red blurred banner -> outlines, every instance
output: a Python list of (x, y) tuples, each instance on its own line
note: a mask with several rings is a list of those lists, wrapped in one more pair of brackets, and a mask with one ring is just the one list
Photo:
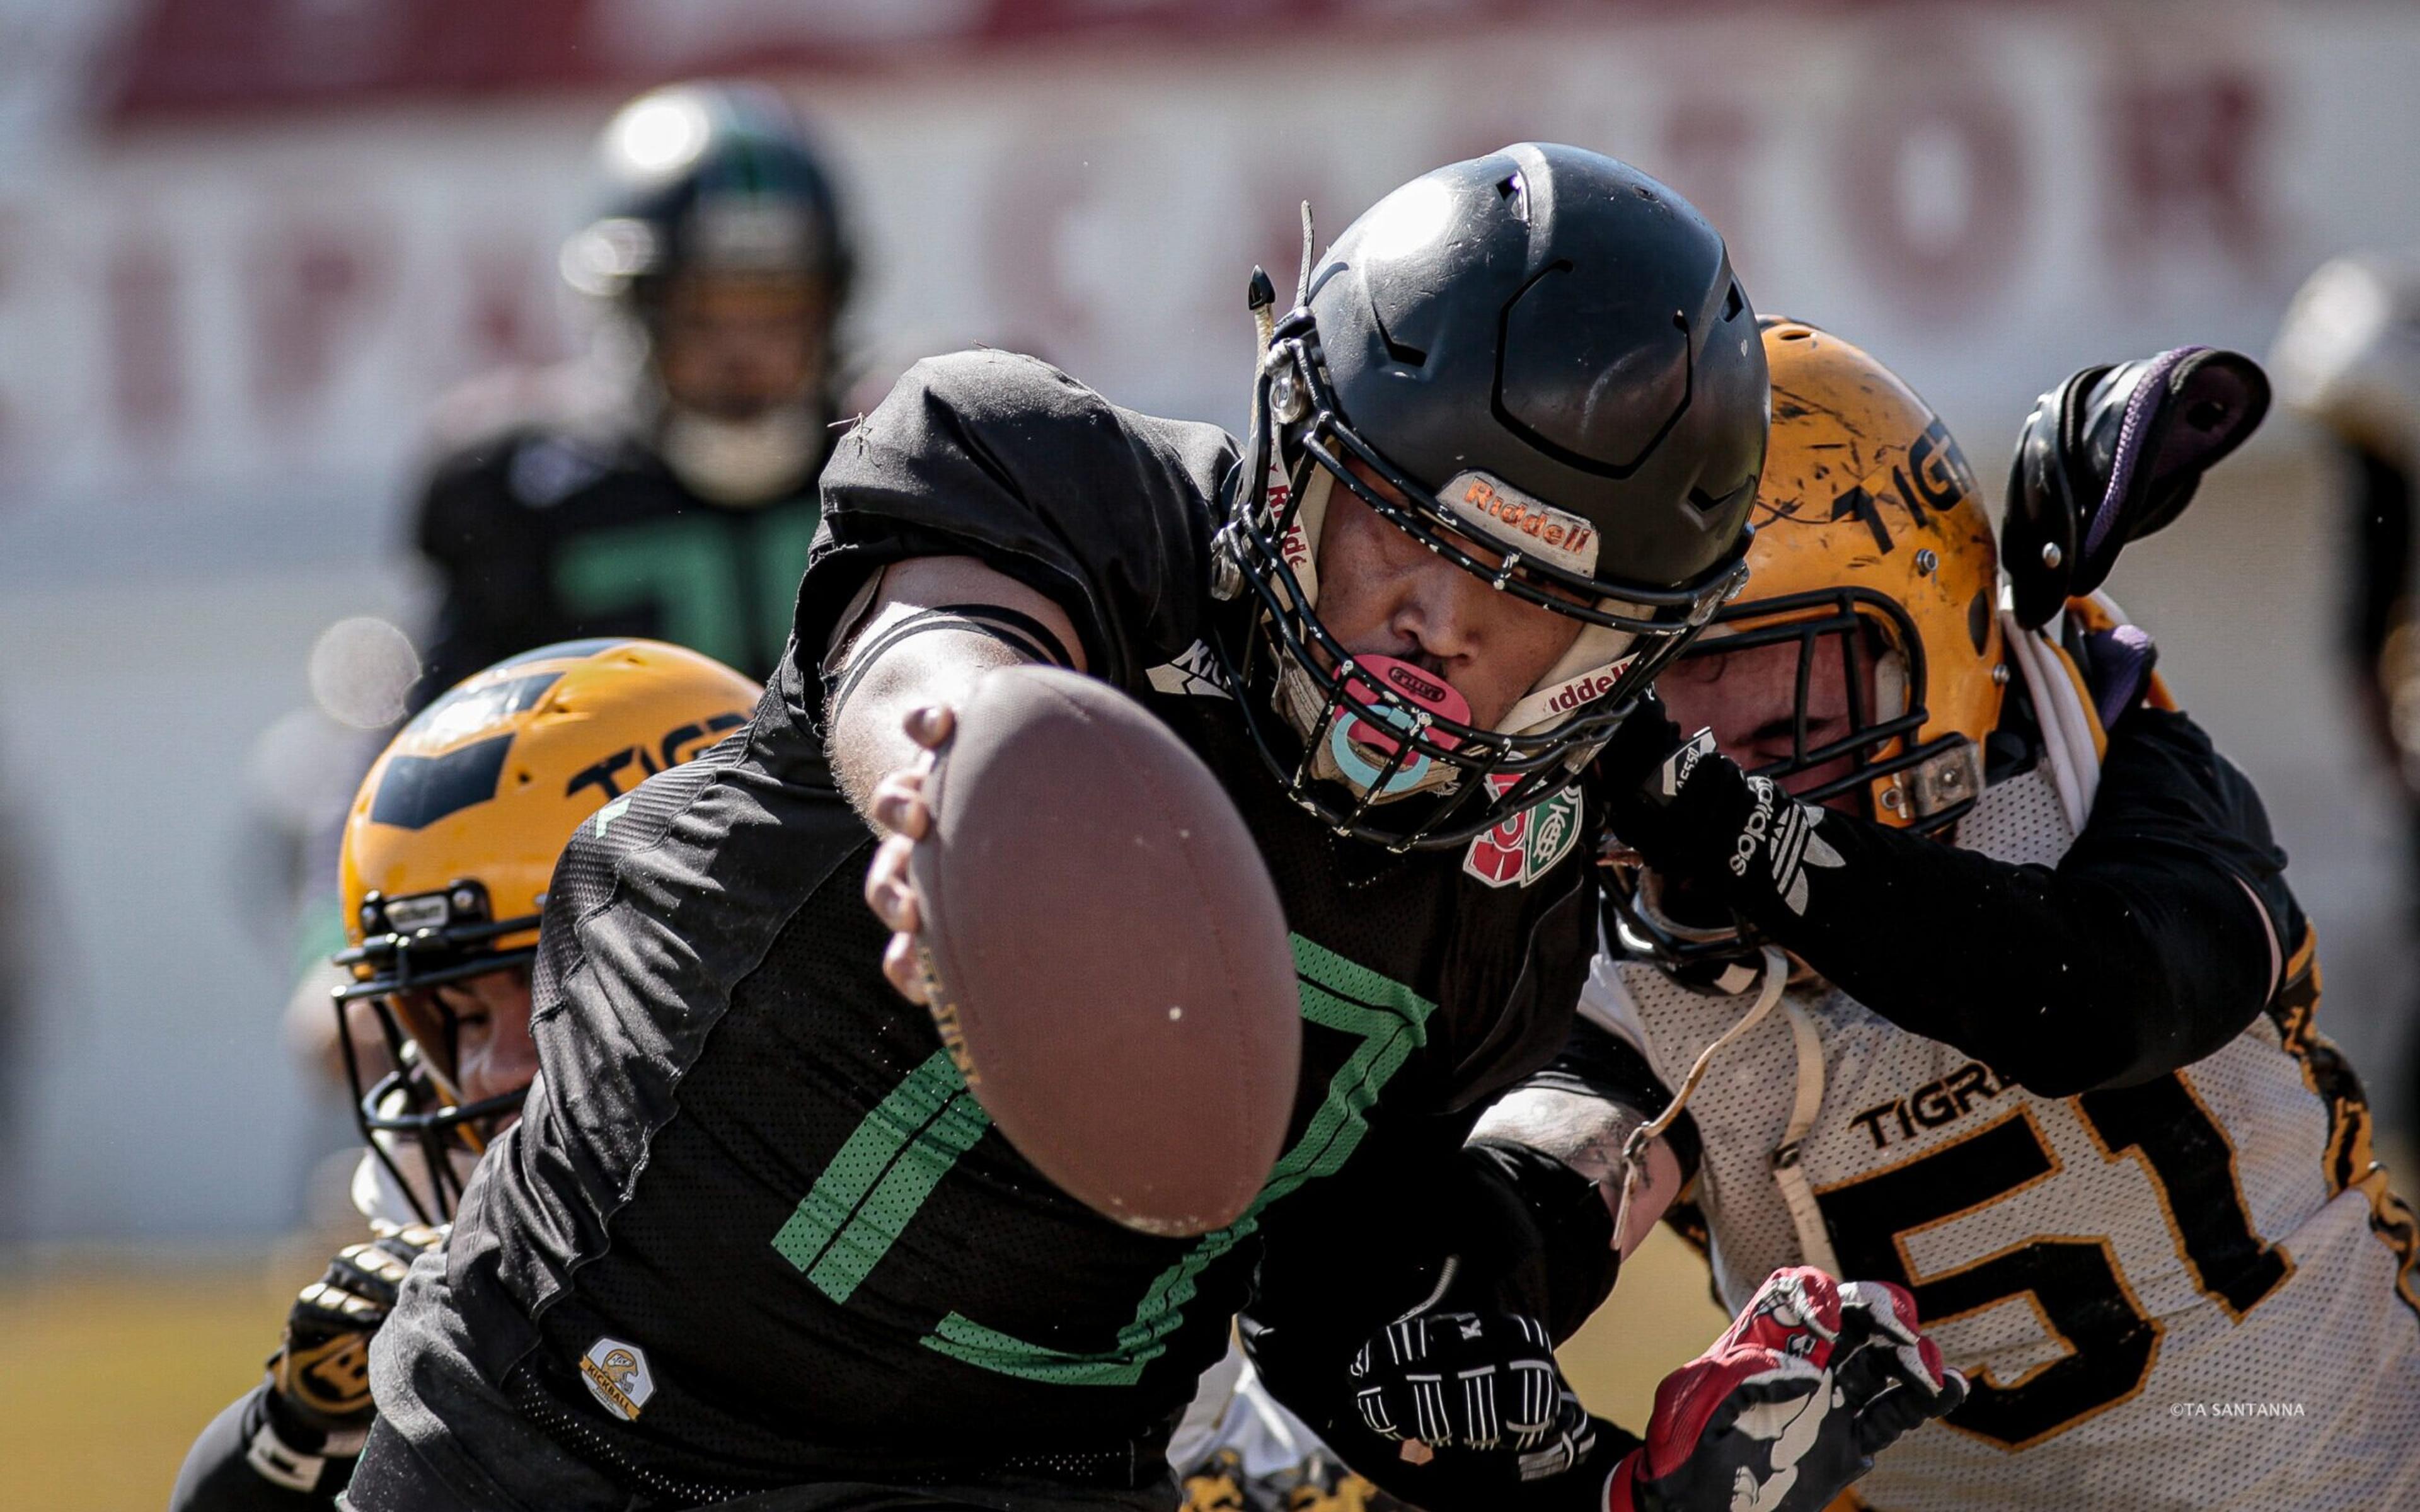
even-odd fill
[(695, 73), (827, 67), (865, 69), (1007, 44), (1135, 39), (1265, 40), (1274, 49), (1299, 40), (1305, 24), (1384, 26), (1389, 33), (1428, 32), (1538, 17), (1701, 14), (1714, 7), (1684, 0), (150, 0), (117, 69), (110, 113), (123, 121), (202, 112), (241, 112), (393, 98), (457, 96), (601, 85), (634, 85)]

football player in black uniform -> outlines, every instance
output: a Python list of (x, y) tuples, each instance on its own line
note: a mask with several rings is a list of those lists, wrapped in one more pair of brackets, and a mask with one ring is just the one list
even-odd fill
[(595, 640), (547, 646), (503, 662), (452, 688), (396, 735), (362, 783), (347, 813), (338, 871), (350, 946), (336, 958), (351, 1019), (377, 1025), (369, 1046), (346, 1032), (335, 1037), (365, 1147), (351, 1196), (371, 1231), (301, 1291), (261, 1382), (213, 1420), (192, 1447), (170, 1502), (171, 1512), (271, 1512), (325, 1506), (345, 1485), (372, 1414), (366, 1351), (413, 1257), (436, 1244), (480, 1152), (515, 1117), (536, 1066), (528, 1024), (538, 905), (566, 836), (648, 772), (690, 757), (745, 720), (761, 689), (731, 670), (677, 646), (641, 640)]
[(831, 179), (780, 97), (765, 87), (705, 83), (657, 90), (627, 105), (600, 138), (609, 188), (603, 214), (566, 244), (561, 263), (567, 282), (614, 313), (606, 352), (539, 377), (536, 393), (483, 403), (493, 384), (474, 385), (456, 406), (472, 413), (440, 427), (470, 435), (436, 466), (419, 510), (415, 544), (442, 578), (444, 598), (425, 646), (424, 700), (502, 657), (550, 641), (605, 635), (654, 637), (689, 646), (760, 679), (770, 672), (787, 637), (792, 598), (816, 523), (815, 477), (829, 448), (836, 374), (834, 327), (850, 289), (852, 256)]
[[(1586, 765), (1630, 702), (1731, 589), (1765, 441), (1767, 381), (1752, 314), (1714, 229), (1665, 187), (1594, 153), (1524, 144), (1422, 177), (1379, 202), (1302, 278), (1296, 308), (1267, 328), (1249, 440), (1125, 411), (1035, 360), (982, 351), (921, 363), (836, 449), (791, 646), (745, 734), (616, 803), (568, 847), (550, 890), (532, 1020), (543, 1072), (518, 1123), (479, 1167), (444, 1253), (416, 1266), (371, 1355), (380, 1415), (349, 1494), (357, 1508), (682, 1506), (752, 1494), (762, 1507), (1170, 1506), (1166, 1434), (1245, 1304), (1331, 1368), (1310, 1391), (1351, 1401), (1353, 1354), (1386, 1324), (1438, 1302), (1473, 1325), (1454, 1344), (1511, 1351), (1487, 1389), (1544, 1484), (1586, 1504), (1602, 1494), (1604, 1453), (1554, 1376), (1542, 1316), (1583, 1316), (1610, 1280), (1606, 1212), (1586, 1180), (1549, 1163), (1502, 1166), (1461, 1154), (1476, 1111), (1563, 1044), (1595, 934)], [(1148, 1236), (1109, 1222), (1050, 1186), (988, 1124), (923, 1009), (902, 995), (916, 906), (900, 864), (923, 814), (913, 773), (974, 676), (1029, 659), (1078, 667), (1144, 701), (1212, 768), (1260, 840), (1293, 928), (1306, 1027), (1295, 1131), (1259, 1201), (1231, 1227), (1193, 1240)], [(1825, 1370), (1794, 1418), (1810, 1440), (1885, 1388)], [(1725, 1433), (1765, 1388), (1741, 1381), (1702, 1427)], [(1823, 1299), (1767, 1310), (1840, 1332), (1845, 1309)]]

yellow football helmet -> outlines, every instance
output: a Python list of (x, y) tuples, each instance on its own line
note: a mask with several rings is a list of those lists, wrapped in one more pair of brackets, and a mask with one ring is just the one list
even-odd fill
[[(699, 654), (654, 640), (613, 639), (555, 643), (497, 663), (440, 696), (398, 733), (362, 782), (345, 825), (339, 875), (350, 947), (334, 959), (355, 979), (335, 993), (341, 1022), (350, 1001), (371, 999), (396, 1072), (366, 1088), (349, 1031), (341, 1038), (365, 1138), (415, 1208), (426, 1196), (394, 1165), (395, 1146), (416, 1149), (438, 1206), (450, 1211), (459, 1150), (477, 1151), (492, 1120), (517, 1107), (526, 1089), (466, 1104), (458, 1090), (453, 1016), (432, 989), (485, 974), (527, 968), (535, 957), (540, 909), (558, 854), (580, 823), (652, 774), (689, 760), (746, 721), (763, 690), (736, 671)], [(424, 1221), (443, 1222), (444, 1213), (423, 1211)]]
[[(1864, 812), (1883, 824), (1928, 831), (1945, 826), (1970, 809), (1982, 789), (1982, 743), (1998, 721), (2005, 689), (1994, 532), (1970, 467), (1940, 419), (1903, 381), (1859, 347), (1804, 322), (1775, 318), (1761, 323), (1775, 392), (1772, 440), (1757, 505), (1747, 588), (1686, 656), (1701, 658), (1793, 640), (1801, 648), (1793, 754), (1759, 770), (1778, 780), (1851, 758), (1850, 771), (1797, 795), (1816, 803), (1862, 789)], [(1810, 749), (1807, 739), (1807, 679), (1823, 637), (1838, 638), (1846, 665), (1872, 668), (1870, 699), (1863, 678), (1848, 678), (1852, 727), (1848, 734)]]
[[(1798, 649), (1792, 754), (1756, 769), (1778, 782), (1826, 767), (1839, 770), (1795, 795), (1814, 804), (1854, 795), (1857, 810), (1883, 824), (1929, 833), (1953, 824), (1981, 795), (1984, 741), (1999, 720), (2005, 687), (1995, 536), (1970, 467), (1940, 419), (1903, 381), (1858, 347), (1802, 321), (1770, 317), (1760, 321), (1773, 388), (1773, 422), (1765, 471), (1755, 505), (1747, 585), (1683, 656), (1689, 661), (1793, 641)], [(1745, 943), (1734, 924), (1697, 927), (1679, 922), (1656, 878), (1618, 863), (1606, 880), (1622, 937), (1630, 948), (1673, 963), (1729, 957)], [(1818, 744), (1809, 739), (1811, 676), (1829, 640), (1841, 667), (1871, 672), (1846, 676), (1848, 732)]]

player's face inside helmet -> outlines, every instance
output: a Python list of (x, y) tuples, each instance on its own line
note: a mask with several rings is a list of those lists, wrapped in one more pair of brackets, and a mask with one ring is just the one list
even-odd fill
[[(395, 1009), (430, 1061), (442, 1059), (450, 1070), (446, 1075), (463, 1106), (504, 1102), (525, 1090), (538, 1071), (535, 1051), (529, 1031), (531, 991), (528, 967), (517, 966), (412, 993), (396, 995)], [(519, 1102), (512, 1101), (476, 1122), (484, 1143), (519, 1119)]]
[(1878, 660), (1866, 635), (1854, 632), (1730, 647), (1719, 635), (1702, 640), (1658, 681), (1657, 692), (1683, 730), (1711, 729), (1721, 751), (1747, 771), (1772, 774), (1785, 790), (1850, 812), (1860, 809), (1861, 795), (1847, 779), (1859, 766), (1854, 736), (1866, 726), (1874, 702)]
[(824, 280), (796, 272), (692, 268), (667, 277), (648, 319), (652, 366), (666, 405), (656, 441), (663, 459), (690, 489), (718, 503), (756, 506), (803, 487), (825, 445), (831, 304)]
[[(1580, 632), (1581, 623), (1522, 599), (1493, 591), (1484, 580), (1449, 563), (1348, 493), (1334, 497), (1323, 521), (1320, 553), (1328, 577), (1321, 615), (1333, 639), (1355, 658), (1389, 657), (1435, 676), (1466, 704), (1472, 724), (1493, 728), (1572, 646)], [(1348, 464), (1358, 480), (1403, 508), (1403, 495), (1357, 460)], [(1465, 548), (1490, 564), (1500, 563), (1500, 555), (1473, 541)]]
[(575, 288), (610, 302), (641, 336), (659, 421), (653, 440), (662, 459), (690, 489), (718, 504), (753, 508), (805, 489), (826, 444), (834, 376), (833, 326), (849, 287), (852, 261), (831, 179), (780, 95), (757, 86), (703, 82), (656, 90), (625, 106), (600, 138), (600, 157), (608, 185), (602, 215), (566, 244), (562, 270)]
[[(401, 1196), (425, 1222), (445, 1222), (475, 1161), (495, 1137), (515, 1122), (537, 1067), (529, 1027), (533, 947), (524, 943), (538, 923), (534, 915), (489, 922), (476, 910), (450, 927), (373, 937), (337, 957), (369, 975), (338, 993), (347, 1034), (342, 1047), (363, 1133)], [(373, 1082), (354, 1032), (357, 1020), (363, 1035), (378, 1042), (375, 1059), (390, 1069)]]
[[(1656, 690), (1683, 730), (1710, 728), (1727, 756), (1802, 799), (1898, 827), (1945, 836), (1982, 794), (1984, 744), (1998, 720), (2005, 680), (1993, 531), (1969, 468), (1945, 425), (1905, 383), (1863, 350), (1805, 323), (1776, 319), (1762, 323), (1776, 414), (1759, 496), (1746, 589), (1660, 679)], [(1619, 858), (1605, 872), (1610, 905), (1625, 947), (1676, 964), (1731, 959), (1753, 951), (1755, 941), (1728, 910)]]
[(748, 423), (777, 408), (806, 400), (826, 368), (830, 302), (820, 281), (785, 274), (690, 271), (669, 280), (657, 323), (654, 357), (666, 395), (675, 406), (722, 422)]

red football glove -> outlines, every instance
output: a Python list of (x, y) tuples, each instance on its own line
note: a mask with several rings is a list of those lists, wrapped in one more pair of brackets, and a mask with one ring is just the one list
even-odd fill
[(1606, 1487), (1606, 1512), (1676, 1512), (1683, 1508), (1722, 1507), (1740, 1512), (1820, 1512), (1871, 1466), (1871, 1457), (1909, 1429), (1961, 1405), (1967, 1392), (1964, 1377), (1945, 1367), (1936, 1346), (1917, 1331), (1916, 1306), (1906, 1290), (1886, 1282), (1837, 1283), (1813, 1267), (1796, 1267), (1775, 1273), (1715, 1346), (1660, 1383), (1645, 1443), (1618, 1464)]

